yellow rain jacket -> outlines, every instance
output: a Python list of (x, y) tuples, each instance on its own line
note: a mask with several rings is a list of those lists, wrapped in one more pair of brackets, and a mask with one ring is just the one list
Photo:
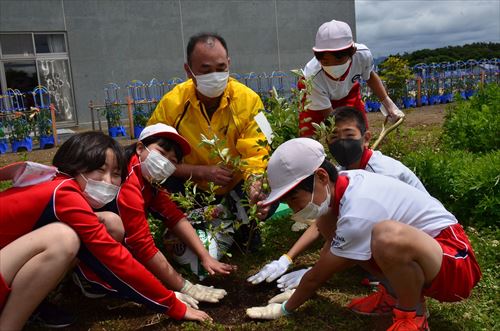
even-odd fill
[[(200, 147), (201, 133), (210, 139), (215, 135), (220, 139), (225, 140), (230, 154), (235, 157), (239, 156), (244, 163), (241, 168), (243, 173), (235, 172), (233, 180), (228, 186), (219, 188), (217, 194), (224, 194), (230, 191), (240, 181), (247, 178), (252, 174), (262, 174), (267, 164), (268, 149), (256, 146), (258, 140), (266, 141), (264, 134), (258, 131), (258, 125), (253, 118), (264, 108), (260, 97), (253, 91), (233, 78), (229, 78), (228, 84), (222, 96), (219, 106), (210, 119), (204, 107), (196, 96), (194, 83), (191, 79), (178, 85), (171, 91), (163, 96), (149, 120), (148, 125), (163, 123), (174, 127), (190, 144), (192, 148), (191, 153), (184, 157), (183, 163), (195, 165), (214, 165), (222, 161), (217, 158), (210, 158), (210, 151), (208, 147)], [(209, 186), (207, 181), (197, 182), (200, 188), (205, 189)]]

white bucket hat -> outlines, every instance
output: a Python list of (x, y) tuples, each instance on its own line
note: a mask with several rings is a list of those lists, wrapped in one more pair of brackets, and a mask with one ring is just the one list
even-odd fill
[(191, 149), (189, 142), (184, 138), (180, 135), (178, 133), (176, 129), (172, 127), (162, 123), (158, 123), (145, 127), (141, 133), (138, 140), (142, 141), (142, 140), (151, 136), (159, 136), (167, 138), (177, 142), (180, 146), (184, 156), (190, 153)]
[(271, 193), (263, 202), (264, 206), (270, 204), (277, 200), (290, 191), (304, 179), (313, 174), (325, 160), (326, 156), (323, 146), (318, 141), (308, 138), (294, 138), (280, 145), (273, 153), (268, 163), (267, 170), (268, 181), (271, 189)]
[(316, 35), (315, 46), (313, 47), (313, 51), (317, 52), (321, 52), (332, 51), (330, 52), (340, 51), (349, 48), (354, 45), (351, 29), (347, 23), (340, 21), (332, 20), (321, 25), (318, 30)]

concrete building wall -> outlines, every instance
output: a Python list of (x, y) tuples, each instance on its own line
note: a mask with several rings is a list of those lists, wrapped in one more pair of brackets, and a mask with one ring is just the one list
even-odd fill
[(114, 82), (122, 86), (122, 94), (125, 94), (125, 85), (129, 80), (137, 79), (146, 82), (153, 78), (167, 80), (173, 77), (185, 77), (183, 66), (186, 45), (191, 35), (201, 31), (216, 31), (226, 39), (232, 63), (230, 71), (238, 73), (284, 71), (301, 67), (311, 58), (315, 34), (320, 24), (332, 19), (343, 20), (350, 24), (355, 34), (355, 20), (354, 1), (334, 0), (162, 0), (0, 0), (0, 32), (66, 32), (78, 121), (81, 125), (91, 120), (87, 105), (92, 100), (102, 103), (104, 96), (103, 89), (106, 83)]

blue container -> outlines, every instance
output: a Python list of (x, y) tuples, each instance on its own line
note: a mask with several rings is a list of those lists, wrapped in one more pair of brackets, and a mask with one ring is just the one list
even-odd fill
[(466, 99), (467, 99), (465, 92), (466, 91), (461, 91), (460, 94), (461, 98), (465, 100)]
[(430, 97), (429, 104), (432, 105), (439, 104), (441, 99), (440, 100), (440, 95), (433, 95)]
[(379, 102), (370, 102), (370, 107), (371, 111), (375, 112), (380, 111), (381, 103)]
[(465, 95), (467, 99), (468, 99), (475, 94), (475, 91), (473, 90), (467, 90), (466, 92), (465, 90)]
[(449, 103), (453, 101), (453, 95), (450, 93), (446, 93), (440, 96), (440, 101), (442, 104)]
[(27, 137), (21, 140), (13, 140), (11, 144), (12, 146), (12, 152), (18, 152), (20, 148), (21, 149), (24, 149), (28, 151), (32, 151), (32, 139), (31, 137)]
[(0, 154), (3, 154), (7, 152), (8, 148), (8, 144), (6, 139), (0, 139)]
[(138, 139), (140, 135), (144, 128), (143, 126), (134, 126), (134, 136), (137, 140)]
[(370, 107), (369, 109), (368, 101), (366, 101), (364, 105), (365, 105), (364, 109), (365, 107), (365, 112), (370, 112)]
[(125, 138), (126, 134), (125, 130), (123, 126), (119, 126), (117, 127), (112, 127), (108, 128), (108, 132), (111, 137), (124, 136)]
[(53, 136), (40, 136), (40, 149), (52, 148), (55, 145), (54, 138)]
[(427, 105), (428, 105), (429, 102), (428, 99), (427, 95), (422, 95), (421, 98), (421, 104), (422, 106)]
[(413, 98), (408, 97), (404, 97), (402, 98), (403, 102), (404, 108), (409, 108), (416, 107), (416, 100)]

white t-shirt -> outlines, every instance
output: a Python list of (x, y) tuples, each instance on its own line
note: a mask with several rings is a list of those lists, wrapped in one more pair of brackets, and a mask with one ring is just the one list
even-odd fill
[(331, 244), (331, 253), (341, 257), (357, 260), (369, 260), (371, 256), (371, 232), (374, 225), (382, 220), (394, 220), (411, 226), (421, 230), (432, 237), (436, 237), (443, 229), (457, 223), (456, 218), (436, 199), (424, 192), (393, 178), (372, 173), (362, 170), (352, 170), (339, 173), (349, 177), (349, 184), (340, 202), (336, 233)]
[(347, 96), (355, 83), (360, 79), (367, 80), (370, 78), (370, 74), (374, 67), (372, 55), (370, 51), (365, 45), (356, 43), (357, 50), (352, 59), (352, 63), (347, 76), (343, 81), (339, 81), (333, 80), (326, 75), (319, 62), (316, 58), (312, 58), (306, 65), (303, 71), (306, 79), (313, 77), (312, 80), (312, 89), (311, 93), (307, 95), (308, 104), (306, 109), (313, 110), (322, 110), (331, 107), (331, 100), (339, 100)]
[(380, 151), (372, 151), (372, 155), (369, 160), (364, 170), (382, 175), (391, 177), (397, 179), (422, 191), (428, 194), (428, 193), (424, 186), (416, 175), (408, 168), (404, 164), (399, 161), (395, 159), (382, 154)]

